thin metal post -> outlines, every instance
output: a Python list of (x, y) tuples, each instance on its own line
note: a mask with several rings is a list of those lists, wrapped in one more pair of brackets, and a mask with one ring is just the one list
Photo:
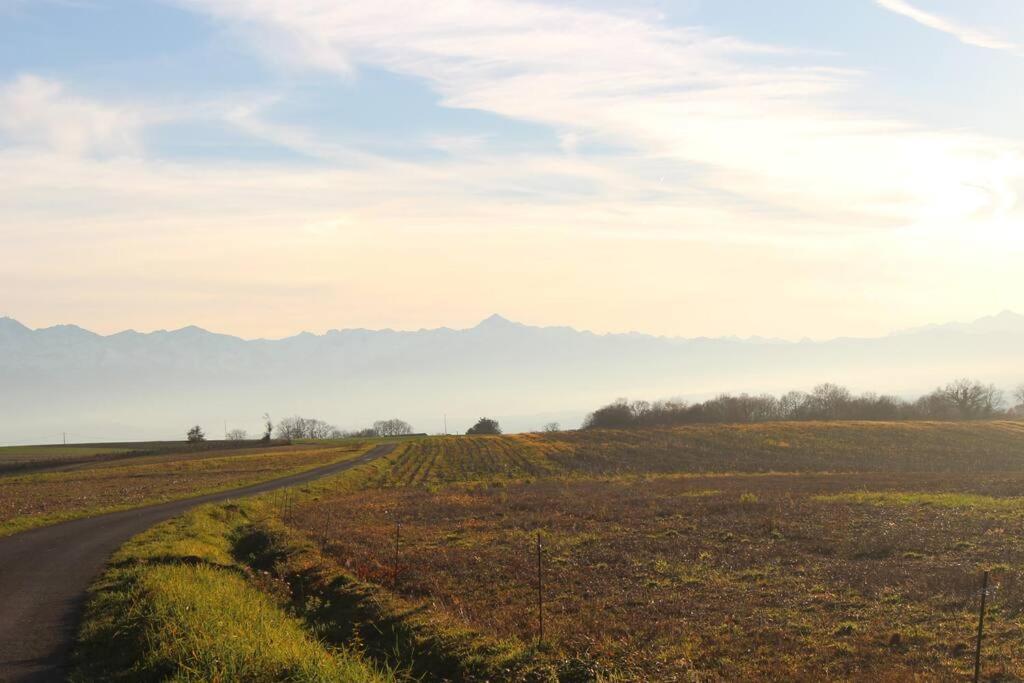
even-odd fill
[(326, 549), (328, 543), (334, 532), (335, 526), (335, 510), (332, 506), (328, 508), (327, 529), (325, 535), (324, 545)]
[(395, 527), (395, 550), (393, 574), (393, 590), (397, 590), (399, 578), (400, 545), (400, 529), (401, 525), (399, 521), (396, 520)]
[(983, 636), (985, 611), (986, 607), (987, 588), (989, 576), (989, 571), (985, 570), (983, 576), (981, 598), (975, 655), (974, 666), (974, 683), (978, 683), (980, 679), (980, 674), (981, 652)]
[(540, 531), (538, 531), (536, 538), (537, 588), (538, 594), (538, 645), (543, 644), (544, 634), (543, 593), (542, 558), (542, 544)]

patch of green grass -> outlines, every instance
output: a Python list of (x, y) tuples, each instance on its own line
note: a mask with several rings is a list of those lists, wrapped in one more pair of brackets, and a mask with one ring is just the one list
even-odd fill
[(999, 512), (1024, 512), (1024, 497), (998, 497), (967, 493), (923, 492), (854, 492), (815, 496), (814, 499), (824, 502), (838, 502), (868, 504), (882, 506), (931, 506), (943, 508), (955, 508)]
[(325, 647), (251, 581), (231, 556), (232, 538), (249, 519), (247, 512), (236, 506), (205, 507), (161, 525), (133, 539), (116, 554), (111, 568), (93, 588), (76, 652), (71, 681), (229, 681), (366, 682), (394, 680), (366, 663), (356, 652)]

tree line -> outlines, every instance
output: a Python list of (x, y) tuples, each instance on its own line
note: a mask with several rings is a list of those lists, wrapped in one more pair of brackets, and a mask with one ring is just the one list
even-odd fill
[[(342, 430), (331, 424), (319, 419), (294, 416), (282, 419), (275, 426), (268, 414), (263, 416), (264, 428), (260, 440), (267, 442), (273, 437), (280, 440), (289, 441), (303, 439), (315, 439), (319, 440), (348, 438), (391, 437), (413, 434), (413, 428), (409, 423), (397, 418), (376, 421), (369, 427), (357, 430)], [(206, 434), (197, 424), (188, 431), (186, 439), (190, 442), (206, 441)], [(228, 441), (244, 441), (250, 438), (248, 432), (243, 429), (232, 429), (224, 435)]]
[(583, 429), (658, 426), (694, 423), (733, 423), (802, 420), (966, 420), (1024, 416), (1024, 384), (1012, 392), (1013, 405), (996, 386), (968, 379), (958, 379), (911, 402), (896, 396), (869, 393), (855, 395), (845, 387), (831, 383), (819, 384), (811, 392), (791, 391), (781, 396), (740, 394), (736, 395), (724, 394), (709, 400), (691, 404), (679, 399), (653, 402), (621, 399), (600, 408), (587, 416), (583, 425)]
[(408, 435), (413, 433), (413, 428), (409, 423), (397, 418), (376, 421), (369, 427), (357, 430), (341, 430), (335, 426), (318, 419), (293, 416), (279, 421), (274, 431), (275, 436), (280, 439), (290, 440), (303, 439), (335, 439), (357, 437), (388, 437)]

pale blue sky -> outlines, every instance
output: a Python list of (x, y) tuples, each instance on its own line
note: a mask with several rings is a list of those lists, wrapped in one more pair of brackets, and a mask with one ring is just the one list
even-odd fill
[(494, 311), (529, 322), (685, 335), (756, 334), (793, 337), (862, 334), (1024, 307), (1022, 252), (1024, 4), (1015, 0), (687, 0), (535, 2), (504, 0), (349, 3), (332, 0), (0, 0), (0, 236), (12, 257), (0, 269), (0, 311), (36, 325), (73, 321), (102, 331), (192, 324), (255, 337), (354, 326), (406, 328), (468, 324)]

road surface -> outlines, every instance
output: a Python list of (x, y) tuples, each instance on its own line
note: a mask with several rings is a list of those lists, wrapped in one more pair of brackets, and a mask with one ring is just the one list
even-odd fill
[(88, 587), (104, 568), (111, 554), (129, 538), (160, 522), (176, 516), (197, 505), (231, 499), (304, 483), (345, 470), (391, 452), (396, 444), (380, 444), (359, 458), (236, 489), (42, 527), (0, 539), (0, 682), (9, 683), (64, 681)]

